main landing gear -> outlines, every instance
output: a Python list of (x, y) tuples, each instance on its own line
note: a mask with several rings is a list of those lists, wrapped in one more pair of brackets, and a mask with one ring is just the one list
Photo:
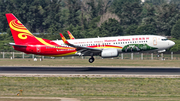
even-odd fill
[(90, 59), (89, 57), (89, 62), (92, 63), (93, 63), (95, 59), (94, 58), (92, 55)]

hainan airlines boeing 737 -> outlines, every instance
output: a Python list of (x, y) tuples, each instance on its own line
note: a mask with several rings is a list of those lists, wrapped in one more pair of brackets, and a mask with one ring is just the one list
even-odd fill
[(60, 35), (62, 39), (63, 40), (56, 40), (56, 41), (35, 37), (13, 14), (9, 13), (6, 16), (12, 35), (15, 43), (10, 43), (8, 44), (12, 45), (15, 50), (25, 52), (23, 53), (32, 54), (47, 56), (59, 57), (60, 56), (79, 56), (77, 55), (84, 56), (92, 56), (89, 60), (90, 63), (94, 62), (94, 58), (93, 56), (97, 55), (102, 57), (103, 58), (108, 58), (117, 57), (120, 53), (125, 52), (123, 53), (132, 52), (136, 52), (157, 51), (163, 51), (168, 48), (169, 48), (176, 44), (172, 41), (165, 38), (165, 37), (153, 35), (144, 35), (124, 36), (109, 37), (93, 38), (88, 38), (80, 39), (66, 40), (64, 36), (61, 33)]

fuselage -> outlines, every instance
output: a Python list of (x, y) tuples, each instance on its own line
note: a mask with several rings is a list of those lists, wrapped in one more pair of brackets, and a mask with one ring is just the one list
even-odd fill
[[(175, 43), (172, 41), (165, 38), (165, 37), (153, 35), (135, 35), (133, 36), (124, 36), (110, 37), (92, 38), (77, 39), (73, 40), (68, 40), (70, 43), (76, 45), (86, 47), (102, 49), (117, 49), (118, 51), (118, 53), (139, 52), (158, 51), (166, 49), (172, 47)], [(65, 43), (61, 40), (54, 40), (53, 43), (56, 43), (56, 45), (46, 46), (48, 45), (29, 45), (25, 48), (26, 47), (14, 47), (16, 50), (25, 52), (26, 53), (42, 55), (49, 56), (66, 56), (79, 55), (77, 52), (76, 48), (68, 46), (69, 45), (63, 44)]]

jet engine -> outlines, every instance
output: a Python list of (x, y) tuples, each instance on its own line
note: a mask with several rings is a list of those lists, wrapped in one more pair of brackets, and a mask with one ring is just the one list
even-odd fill
[(166, 51), (165, 49), (163, 50), (159, 50), (158, 53), (162, 53)]
[(102, 49), (101, 56), (102, 58), (106, 58), (117, 57), (118, 55), (118, 50), (116, 49), (104, 49), (103, 51)]

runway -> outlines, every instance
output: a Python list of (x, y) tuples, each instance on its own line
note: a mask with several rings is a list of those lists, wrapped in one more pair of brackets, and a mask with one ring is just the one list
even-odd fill
[(90, 75), (88, 74), (105, 75), (125, 75), (123, 74), (128, 75), (176, 75), (180, 76), (180, 68), (176, 68), (166, 67), (167, 68), (161, 67), (155, 67), (157, 68), (151, 67), (27, 67), (23, 66), (25, 67), (0, 67), (0, 75), (3, 74), (37, 74), (50, 74), (54, 75), (59, 74), (77, 74), (75, 75), (81, 74)]

